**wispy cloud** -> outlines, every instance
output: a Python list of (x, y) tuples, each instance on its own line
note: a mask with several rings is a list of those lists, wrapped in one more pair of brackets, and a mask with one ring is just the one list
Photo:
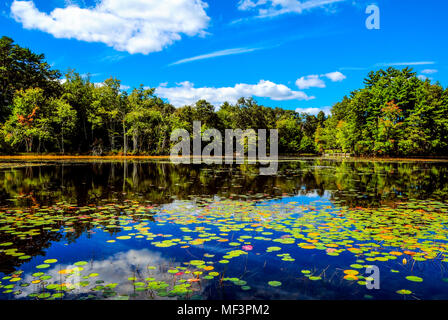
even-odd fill
[(438, 72), (438, 70), (436, 69), (426, 69), (421, 72), (424, 74), (433, 74)]
[(121, 54), (115, 54), (111, 55), (108, 55), (100, 57), (98, 57), (99, 60), (103, 62), (108, 62), (113, 63), (118, 62), (126, 58), (126, 56)]
[(342, 67), (340, 68), (339, 69), (339, 70), (344, 71), (362, 71), (370, 69), (366, 67)]
[(177, 65), (191, 62), (201, 60), (214, 58), (224, 56), (242, 54), (251, 52), (263, 49), (264, 48), (232, 48), (234, 49), (229, 49), (217, 51), (206, 54), (196, 56), (176, 61), (176, 62), (169, 64), (169, 66)]
[(91, 77), (89, 78), (93, 77), (96, 77), (101, 75), (101, 73), (85, 73), (80, 75), (82, 76), (81, 77), (85, 78), (87, 77)]
[(347, 1), (345, 0), (306, 0), (308, 1), (290, 0), (287, 1), (283, 0), (240, 0), (238, 5), (238, 9), (242, 11), (257, 11), (259, 18), (270, 17), (276, 16), (289, 13), (293, 13), (300, 14), (305, 11), (323, 7), (331, 5), (337, 3)]
[(417, 62), (401, 62), (383, 63), (379, 63), (374, 66), (380, 67), (389, 66), (408, 66), (427, 65), (433, 65), (436, 63), (433, 61), (419, 61)]

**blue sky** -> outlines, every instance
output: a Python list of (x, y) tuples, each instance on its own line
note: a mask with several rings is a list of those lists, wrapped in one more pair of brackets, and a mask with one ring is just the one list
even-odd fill
[[(200, 98), (205, 98), (217, 105), (225, 100), (233, 102), (240, 96), (252, 96), (263, 105), (315, 113), (319, 110), (326, 110), (349, 92), (362, 86), (362, 81), (369, 71), (392, 65), (400, 68), (410, 65), (423, 77), (448, 85), (446, 18), (448, 2), (439, 0), (382, 0), (376, 1), (334, 0), (80, 0), (41, 0), (27, 1), (7, 0), (0, 4), (1, 34), (11, 37), (19, 44), (46, 55), (48, 62), (61, 71), (74, 68), (81, 74), (90, 73), (92, 81), (99, 83), (112, 75), (122, 80), (123, 89), (141, 85), (157, 88), (157, 94), (177, 106), (191, 103)], [(366, 7), (374, 3), (380, 10), (380, 30), (369, 30), (366, 26)]]

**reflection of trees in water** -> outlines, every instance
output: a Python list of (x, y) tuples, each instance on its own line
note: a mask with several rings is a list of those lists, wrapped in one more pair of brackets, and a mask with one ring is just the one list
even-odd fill
[[(48, 225), (34, 226), (31, 228), (38, 231), (38, 234), (23, 238), (13, 234), (4, 232), (0, 232), (0, 243), (10, 242), (14, 243), (14, 248), (19, 252), (24, 253), (24, 255), (32, 257), (39, 256), (45, 256), (45, 250), (51, 246), (51, 242), (58, 242), (63, 241), (69, 244), (74, 242), (83, 234), (97, 227), (97, 225), (93, 225), (90, 221), (73, 219), (75, 220), (67, 220), (72, 223), (69, 225), (70, 231), (63, 234), (57, 231), (47, 229)], [(18, 257), (7, 255), (0, 252), (0, 272), (7, 274), (12, 273), (24, 263), (32, 258), (22, 260)], [(70, 217), (79, 217), (76, 208), (63, 208), (64, 212), (63, 215), (66, 219), (57, 221), (51, 225), (52, 229), (59, 230), (64, 227), (68, 227), (66, 220)], [(108, 219), (98, 223), (102, 229), (112, 235), (119, 233), (121, 229), (107, 227), (109, 223)], [(30, 227), (19, 227), (13, 226), (14, 231), (23, 232), (30, 231)], [(49, 216), (57, 215), (57, 213), (49, 211)], [(115, 214), (120, 216), (120, 210), (117, 210)], [(145, 218), (154, 221), (153, 218), (145, 216)], [(141, 220), (138, 217), (133, 220)], [(5, 226), (0, 223), (0, 227)], [(34, 211), (31, 208), (31, 213)]]
[(10, 199), (17, 198), (14, 205), (25, 206), (48, 205), (62, 200), (80, 206), (98, 203), (102, 199), (119, 202), (129, 199), (150, 201), (154, 203), (169, 203), (174, 198), (185, 200), (194, 197), (220, 196), (238, 198), (244, 197), (279, 196), (283, 194), (306, 195), (312, 193), (322, 196), (328, 190), (334, 199), (339, 199), (352, 206), (378, 205), (384, 201), (398, 199), (400, 195), (406, 198), (432, 198), (445, 199), (448, 191), (448, 167), (447, 163), (411, 162), (335, 161), (323, 159), (313, 159), (308, 161), (280, 162), (277, 176), (259, 176), (257, 167), (246, 165), (222, 166), (210, 165), (176, 165), (164, 163), (135, 161), (115, 162), (104, 162), (77, 164), (56, 163), (52, 166), (38, 166), (23, 168), (4, 169), (0, 171), (0, 200), (4, 205)]
[[(334, 180), (338, 187), (338, 192), (333, 193), (333, 197), (341, 199), (349, 206), (376, 206), (382, 204), (389, 204), (395, 200), (404, 199), (427, 199), (431, 198), (443, 200), (447, 199), (448, 191), (448, 167), (446, 163), (412, 162), (344, 162), (335, 167)], [(332, 178), (325, 184), (326, 188), (332, 188)], [(349, 192), (341, 195), (341, 191)]]
[[(71, 231), (63, 233), (57, 231), (45, 229), (49, 225), (37, 226), (33, 226), (32, 230), (38, 230), (38, 234), (23, 239), (10, 233), (0, 232), (0, 243), (12, 242), (17, 250), (27, 256), (35, 257), (36, 256), (45, 256), (45, 250), (51, 246), (51, 242), (58, 242), (63, 241), (69, 244), (74, 242), (82, 235), (100, 226), (103, 231), (107, 232), (111, 235), (117, 235), (121, 230), (121, 228), (110, 228), (111, 221), (105, 217), (103, 221), (97, 221), (95, 225), (88, 220), (75, 219), (71, 220), (66, 220), (70, 217), (79, 217), (80, 215), (75, 208), (64, 208), (63, 215), (66, 219), (58, 221), (50, 226), (54, 229), (60, 229), (64, 227), (69, 227)], [(7, 274), (12, 273), (24, 263), (32, 258), (22, 260), (18, 257), (11, 256), (0, 253), (0, 272)], [(113, 214), (117, 216), (124, 214), (121, 209), (116, 209)], [(155, 221), (154, 216), (144, 216), (143, 218), (151, 222)], [(22, 228), (18, 227), (14, 231), (29, 231), (31, 228)], [(137, 222), (141, 221), (142, 217), (134, 215), (133, 220)], [(50, 211), (49, 216), (55, 214)], [(70, 221), (70, 226), (65, 222)], [(85, 211), (84, 215), (89, 215)], [(0, 222), (0, 227), (4, 226)]]
[[(25, 254), (32, 257), (40, 255), (43, 256), (45, 255), (45, 250), (51, 246), (51, 242), (56, 241), (60, 241), (63, 236), (59, 233), (49, 231), (45, 230), (41, 230), (41, 232), (39, 235), (31, 237), (25, 240), (21, 240), (18, 238), (11, 235), (7, 234), (0, 233), (0, 243), (7, 242), (14, 242), (14, 248), (17, 248), (17, 251)], [(13, 272), (23, 264), (27, 260), (21, 260), (17, 257), (6, 255), (0, 252), (0, 272), (7, 274), (9, 274)]]

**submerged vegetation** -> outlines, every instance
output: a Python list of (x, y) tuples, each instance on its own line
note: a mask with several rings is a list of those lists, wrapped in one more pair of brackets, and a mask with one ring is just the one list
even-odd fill
[(51, 69), (44, 56), (36, 54), (14, 43), (12, 39), (4, 37), (0, 39), (0, 153), (9, 154), (26, 152), (72, 154), (126, 154), (169, 155), (171, 130), (182, 128), (192, 132), (193, 120), (201, 121), (203, 129), (214, 128), (222, 131), (226, 129), (279, 129), (279, 152), (283, 154), (315, 154), (329, 151), (374, 156), (448, 156), (448, 91), (439, 84), (432, 84), (430, 80), (422, 80), (410, 69), (399, 70), (391, 68), (370, 73), (365, 81), (365, 87), (355, 91), (333, 106), (330, 117), (321, 112), (316, 116), (278, 108), (270, 108), (259, 105), (252, 99), (242, 98), (235, 104), (225, 103), (217, 108), (204, 100), (198, 101), (195, 105), (176, 108), (156, 96), (154, 89), (141, 86), (129, 92), (122, 89), (121, 82), (115, 78), (109, 78), (100, 84), (96, 84), (72, 70), (68, 71), (63, 80), (59, 71)]

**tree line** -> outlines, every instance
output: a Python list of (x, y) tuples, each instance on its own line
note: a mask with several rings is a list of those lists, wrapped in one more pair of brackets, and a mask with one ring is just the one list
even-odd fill
[(448, 156), (448, 88), (444, 88), (438, 83), (434, 84), (428, 79), (421, 79), (410, 67), (400, 70), (390, 68), (369, 73), (364, 82), (365, 87), (354, 91), (340, 102), (335, 104), (332, 109), (332, 115), (325, 122), (323, 126), (318, 128), (315, 134), (316, 150), (320, 152), (325, 149), (337, 149), (357, 155), (382, 156)]
[(93, 83), (88, 76), (82, 76), (74, 70), (67, 71), (63, 78), (60, 71), (52, 69), (42, 54), (37, 54), (16, 44), (9, 37), (1, 37), (0, 42), (0, 152), (5, 154), (28, 153), (156, 155), (168, 155), (172, 145), (169, 137), (174, 129), (185, 129), (192, 134), (193, 121), (201, 121), (204, 130), (214, 128), (223, 132), (227, 129), (279, 129), (279, 153), (284, 154), (314, 154), (332, 151), (345, 152), (357, 155), (391, 156), (424, 155), (448, 155), (448, 90), (427, 80), (419, 79), (411, 69), (398, 70), (393, 68), (371, 72), (365, 82), (365, 88), (355, 91), (333, 106), (330, 117), (322, 113), (313, 115), (277, 108), (264, 107), (251, 98), (241, 98), (234, 104), (225, 102), (217, 108), (205, 100), (199, 100), (193, 105), (176, 108), (155, 95), (155, 88), (148, 88), (143, 85), (128, 91), (122, 89), (120, 80), (112, 77), (99, 84)]

